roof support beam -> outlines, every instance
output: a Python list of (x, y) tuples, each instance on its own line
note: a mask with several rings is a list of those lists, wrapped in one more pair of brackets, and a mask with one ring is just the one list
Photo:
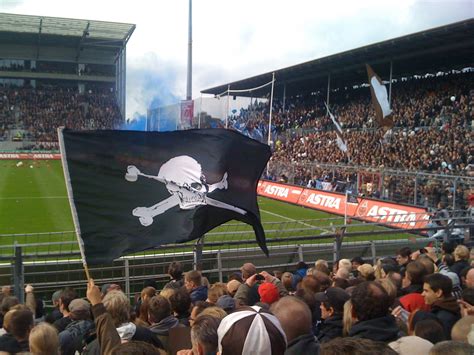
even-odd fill
[(40, 59), (39, 58), (40, 46), (41, 42), (41, 38), (42, 28), (43, 18), (40, 18), (40, 20), (38, 32), (37, 48), (36, 55), (36, 60)]
[(90, 21), (88, 21), (86, 27), (83, 32), (82, 36), (78, 44), (77, 50), (76, 53), (76, 62), (80, 61), (79, 60), (80, 55), (81, 51), (82, 44), (84, 40), (89, 34), (88, 30), (89, 30), (90, 25)]

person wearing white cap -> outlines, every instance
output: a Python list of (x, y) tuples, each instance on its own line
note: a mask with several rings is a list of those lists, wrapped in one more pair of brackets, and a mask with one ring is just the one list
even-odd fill
[(235, 355), (239, 354), (254, 355), (284, 355), (288, 341), (279, 321), (275, 316), (258, 306), (251, 307), (243, 307), (225, 317), (221, 322), (218, 329), (218, 350), (221, 355)]

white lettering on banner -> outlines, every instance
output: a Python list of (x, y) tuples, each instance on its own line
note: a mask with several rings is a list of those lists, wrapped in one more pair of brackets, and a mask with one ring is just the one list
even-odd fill
[(381, 207), (374, 205), (367, 214), (367, 216), (377, 218), (377, 217), (381, 220), (385, 220), (390, 223), (404, 223), (408, 224), (413, 227), (416, 225), (417, 217), (416, 213), (410, 213), (405, 210), (401, 210), (393, 208), (385, 207)]
[(0, 154), (0, 159), (20, 159), (20, 155), (18, 154), (14, 154), (8, 153), (10, 154)]
[(54, 157), (54, 155), (52, 154), (33, 154), (33, 159), (53, 159)]
[(334, 209), (339, 209), (340, 207), (340, 203), (341, 199), (335, 197), (323, 195), (313, 193), (307, 198), (306, 202), (324, 207), (326, 207)]
[(271, 185), (267, 185), (265, 188), (265, 193), (276, 196), (281, 197), (288, 197), (289, 189), (283, 187)]

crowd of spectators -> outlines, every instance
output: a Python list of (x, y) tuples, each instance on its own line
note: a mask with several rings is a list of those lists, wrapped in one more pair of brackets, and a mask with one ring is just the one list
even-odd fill
[[(21, 133), (19, 139), (36, 142), (36, 149), (57, 149), (57, 128), (63, 126), (73, 129), (109, 129), (118, 128), (121, 124), (121, 115), (117, 106), (114, 92), (109, 88), (92, 87), (81, 93), (75, 88), (67, 87), (63, 88), (55, 86), (46, 86), (41, 88), (21, 87), (0, 87), (0, 114), (3, 119), (0, 125), (0, 135), (5, 133), (7, 129)], [(12, 137), (14, 141), (16, 136)]]
[(342, 259), (331, 266), (326, 260), (317, 260), (312, 266), (300, 261), (293, 272), (259, 270), (251, 263), (244, 263), (239, 271), (229, 275), (226, 283), (217, 282), (212, 284), (197, 270), (185, 272), (180, 262), (171, 262), (168, 272), (171, 280), (160, 290), (155, 280), (146, 280), (133, 305), (118, 284), (105, 284), (99, 289), (91, 278), (88, 283), (86, 298), (80, 298), (72, 288), (59, 289), (52, 295), (53, 309), (46, 313), (41, 300), (35, 298), (33, 286), (26, 286), (26, 304), (20, 304), (7, 285), (1, 291), (1, 323), (0, 350), (7, 353), (56, 354), (238, 354), (394, 354), (465, 355), (474, 353), (474, 253), (465, 246), (444, 243), (439, 251), (430, 247), (413, 252), (407, 246), (400, 249), (395, 257), (382, 258), (373, 265), (359, 257)]

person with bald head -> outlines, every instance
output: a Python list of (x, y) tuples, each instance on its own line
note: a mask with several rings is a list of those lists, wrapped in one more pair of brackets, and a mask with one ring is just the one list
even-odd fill
[(474, 268), (470, 268), (466, 275), (466, 287), (472, 289), (474, 289)]
[(288, 344), (284, 355), (301, 354), (319, 354), (319, 349), (320, 345), (317, 339), (312, 333), (312, 317), (311, 312), (307, 304), (295, 296), (287, 296), (282, 298), (271, 306), (270, 310), (278, 319), (286, 335)]

